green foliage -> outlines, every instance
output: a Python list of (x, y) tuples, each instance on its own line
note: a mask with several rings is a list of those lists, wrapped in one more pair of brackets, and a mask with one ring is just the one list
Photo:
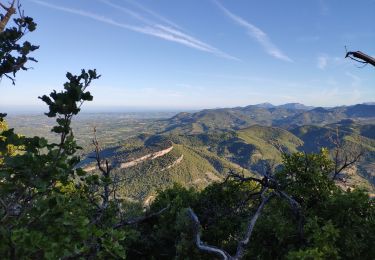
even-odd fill
[[(4, 156), (10, 156), (15, 155), (17, 151), (17, 147), (11, 144), (6, 144), (0, 153), (0, 165), (4, 163)], [(8, 125), (4, 118), (7, 115), (5, 114), (0, 115), (0, 133), (6, 132), (5, 131), (9, 130)], [(0, 135), (0, 142), (7, 140), (5, 136), (1, 136), (1, 134)]]
[[(77, 151), (82, 148), (76, 144), (71, 125), (72, 118), (79, 113), (83, 103), (94, 99), (87, 89), (92, 81), (99, 78), (95, 70), (83, 71), (78, 75), (66, 74), (68, 80), (64, 85), (64, 90), (60, 92), (54, 91), (49, 95), (39, 97), (50, 107), (47, 116), (56, 119), (56, 124), (50, 132), (58, 136), (58, 142), (50, 142), (41, 136), (27, 137), (16, 134), (14, 129), (9, 129), (5, 119), (6, 114), (0, 114), (0, 255), (5, 259), (66, 259), (75, 258), (122, 259), (126, 257), (127, 244), (137, 238), (138, 231), (127, 227), (115, 228), (123, 219), (131, 216), (124, 211), (132, 207), (124, 201), (113, 200), (109, 201), (100, 195), (111, 181), (108, 176), (90, 175), (76, 166), (79, 161)], [(36, 61), (27, 55), (38, 48), (28, 42), (17, 44), (26, 31), (33, 31), (36, 25), (31, 18), (23, 17), (14, 20), (16, 27), (4, 29), (0, 36), (1, 55), (0, 74), (14, 80), (8, 73), (12, 73), (13, 77), (19, 69), (26, 70), (25, 63), (29, 60)], [(142, 213), (138, 206), (133, 207), (132, 213), (138, 215)]]
[[(375, 105), (357, 105), (345, 107), (336, 107), (328, 109), (322, 108), (317, 108), (308, 110), (296, 108), (289, 109), (282, 106), (272, 107), (264, 107), (256, 105), (251, 105), (246, 107), (224, 108), (204, 110), (193, 113), (180, 113), (168, 120), (168, 125), (166, 132), (190, 134), (197, 133), (205, 133), (209, 131), (226, 130), (236, 130), (245, 128), (253, 125), (274, 126), (283, 127), (287, 129), (293, 128), (297, 126), (312, 125), (324, 125), (334, 123), (348, 118), (358, 120), (362, 120), (365, 118), (374, 118)], [(368, 131), (363, 131), (368, 135)]]
[(251, 168), (256, 169), (255, 165), (263, 160), (273, 161), (278, 164), (281, 163), (282, 157), (282, 152), (287, 153), (294, 153), (298, 151), (298, 147), (304, 143), (300, 139), (289, 132), (283, 129), (274, 127), (268, 127), (255, 125), (238, 131), (239, 138), (244, 142), (252, 146), (251, 151), (247, 153), (247, 161), (248, 167), (253, 167)]
[[(284, 167), (275, 176), (288, 193), (300, 203), (303, 218), (302, 235), (299, 230), (299, 223), (289, 204), (280, 198), (274, 197), (267, 205), (257, 223), (252, 237), (245, 253), (245, 259), (372, 259), (374, 254), (375, 203), (361, 189), (352, 192), (339, 190), (329, 177), (332, 163), (326, 150), (318, 154), (310, 154), (298, 153), (284, 156)], [(243, 233), (248, 222), (259, 204), (259, 197), (250, 196), (259, 191), (258, 183), (244, 182), (226, 181), (228, 182), (212, 184), (201, 191), (188, 190), (179, 186), (161, 192), (156, 198), (151, 208), (159, 209), (170, 204), (170, 210), (158, 218), (144, 226), (138, 228), (142, 240), (131, 244), (132, 251), (129, 255), (133, 258), (149, 259), (153, 257), (158, 258), (205, 259), (213, 257), (197, 250), (195, 245), (192, 224), (186, 213), (188, 207), (193, 208), (199, 218), (202, 228), (202, 240), (208, 244), (217, 246), (232, 254), (236, 251), (237, 241), (242, 238)]]
[[(60, 143), (49, 143), (46, 139), (39, 137), (28, 138), (15, 134), (13, 129), (8, 129), (4, 126), (0, 134), (0, 159), (2, 163), (0, 167), (0, 174), (1, 224), (0, 228), (1, 240), (5, 242), (0, 249), (0, 254), (10, 258), (36, 257), (55, 258), (86, 250), (84, 242), (92, 235), (93, 227), (89, 227), (90, 205), (81, 193), (85, 188), (78, 184), (73, 182), (74, 176), (84, 174), (80, 169), (73, 169), (79, 160), (74, 154), (79, 148), (76, 144), (70, 126), (73, 115), (77, 114), (80, 108), (76, 107), (86, 100), (92, 99), (86, 90), (91, 81), (98, 78), (95, 71), (84, 71), (78, 76), (67, 75), (69, 81), (64, 85), (66, 90), (56, 95), (54, 91), (51, 95), (53, 100), (46, 96), (42, 98), (50, 107), (49, 116), (56, 116), (57, 126), (51, 130), (60, 136)], [(9, 153), (9, 147), (16, 147), (18, 153)]]
[[(307, 142), (302, 134), (303, 141), (290, 132), (281, 128), (260, 126), (256, 125), (241, 130), (224, 132), (220, 131), (196, 134), (142, 134), (128, 139), (119, 145), (103, 150), (102, 155), (110, 161), (114, 168), (113, 172), (122, 177), (123, 181), (119, 192), (122, 196), (138, 200), (145, 200), (154, 196), (157, 188), (163, 189), (171, 187), (175, 182), (187, 187), (194, 187), (198, 189), (202, 189), (212, 182), (217, 181), (225, 177), (226, 173), (230, 170), (242, 173), (246, 175), (257, 174), (262, 175), (267, 169), (276, 170), (282, 167), (283, 153), (294, 154)], [(354, 174), (340, 174), (345, 178), (347, 186), (355, 188), (360, 187), (366, 188), (370, 193), (374, 188), (369, 182), (374, 178), (370, 175), (373, 168), (371, 162), (373, 154), (367, 153), (365, 158), (359, 162), (358, 168), (353, 168)], [(158, 151), (170, 146), (173, 142), (173, 150), (167, 154), (154, 159), (147, 159), (137, 165), (121, 170), (121, 163), (128, 162)], [(352, 152), (361, 144), (372, 147), (372, 143), (364, 138), (352, 142), (345, 131), (339, 135), (340, 139), (345, 145), (343, 149), (347, 149)], [(315, 128), (305, 127), (298, 132), (305, 131), (317, 136), (321, 139), (329, 139), (329, 133), (335, 134), (334, 130), (326, 133), (315, 132)], [(84, 166), (91, 166), (92, 160), (86, 158), (82, 164)], [(320, 149), (317, 148), (313, 151), (319, 153)], [(327, 146), (333, 148), (332, 143)], [(302, 160), (299, 167), (303, 167)], [(327, 171), (332, 170), (330, 165)]]
[(2, 132), (6, 130), (8, 130), (8, 125), (4, 118), (6, 115), (7, 114), (0, 114), (0, 131)]
[(283, 168), (276, 176), (283, 187), (285, 187), (286, 191), (300, 202), (307, 207), (313, 207), (328, 199), (332, 192), (338, 190), (331, 176), (334, 166), (329, 156), (328, 150), (322, 149), (321, 153), (317, 154), (312, 154), (296, 153), (289, 155), (284, 155)]
[[(185, 216), (183, 215), (182, 210), (195, 203), (197, 196), (196, 192), (191, 189), (186, 189), (179, 185), (175, 185), (175, 186), (160, 193), (156, 199), (152, 204), (150, 210), (153, 211), (157, 211), (162, 208), (169, 206), (168, 210), (156, 219), (152, 219), (138, 226), (137, 230), (141, 239), (134, 240), (129, 246), (129, 252), (127, 257), (130, 259), (152, 259), (169, 258), (176, 255), (178, 250), (182, 250), (178, 244), (178, 242), (186, 236), (182, 232), (185, 226), (184, 225)], [(191, 246), (190, 248), (194, 250)]]
[[(248, 161), (254, 151), (275, 153), (276, 144), (266, 144), (266, 139), (281, 142), (281, 149), (292, 153), (282, 155), (283, 166), (274, 176), (277, 186), (268, 186), (275, 191), (283, 190), (301, 205), (297, 214), (284, 199), (274, 196), (264, 209), (245, 252), (245, 259), (372, 259), (375, 254), (375, 203), (362, 190), (346, 191), (340, 190), (330, 178), (334, 166), (325, 148), (315, 155), (297, 152), (296, 147), (303, 143), (285, 130), (274, 128), (253, 127), (237, 132), (221, 132), (189, 136), (171, 135), (174, 149), (163, 161), (151, 161), (156, 171), (150, 172), (146, 165), (140, 165), (135, 171), (127, 173), (141, 190), (131, 190), (144, 196), (153, 184), (158, 183), (161, 190), (149, 207), (150, 212), (157, 212), (164, 208), (163, 214), (133, 219), (144, 211), (139, 203), (129, 201), (129, 196), (121, 198), (115, 196), (116, 186), (111, 186), (113, 195), (109, 196), (109, 185), (117, 182), (111, 178), (110, 170), (101, 170), (102, 174), (88, 174), (76, 165), (80, 162), (76, 152), (81, 149), (77, 144), (71, 126), (73, 116), (77, 115), (85, 101), (94, 99), (87, 89), (92, 81), (99, 78), (95, 70), (82, 70), (80, 75), (66, 74), (68, 80), (64, 85), (64, 90), (39, 97), (50, 107), (47, 116), (57, 120), (52, 132), (58, 136), (58, 142), (50, 142), (41, 136), (27, 137), (15, 133), (5, 122), (5, 114), (0, 114), (0, 255), (4, 259), (204, 259), (212, 257), (196, 249), (194, 229), (187, 215), (187, 208), (193, 208), (200, 219), (203, 242), (223, 248), (232, 255), (251, 217), (256, 211), (261, 201), (260, 192), (262, 181), (239, 181), (227, 180), (221, 183), (216, 182), (203, 189), (197, 190), (176, 184), (171, 187), (173, 182), (190, 183), (204, 180), (219, 181), (226, 168), (236, 170), (232, 164), (218, 156), (232, 157), (232, 161), (243, 163)], [(14, 20), (16, 26), (0, 33), (0, 76), (14, 77), (20, 69), (26, 70), (25, 63), (29, 60), (35, 60), (28, 55), (38, 48), (28, 43), (18, 44), (26, 31), (33, 31), (36, 25), (31, 18), (22, 17)], [(185, 124), (182, 130), (203, 131), (213, 129), (219, 122), (225, 128), (251, 124), (253, 120), (246, 119), (243, 113), (252, 113), (255, 109), (248, 107), (241, 111), (204, 111), (191, 117), (200, 121)], [(150, 152), (173, 145), (165, 136), (140, 135), (132, 144), (119, 148), (119, 157), (130, 151), (142, 154), (141, 144)], [(171, 166), (182, 154), (184, 159), (178, 171)], [(346, 113), (362, 115), (357, 106)], [(270, 115), (270, 111), (256, 109), (259, 115)], [(187, 115), (182, 114), (172, 120), (181, 121)], [(312, 114), (304, 113), (303, 118), (311, 120)], [(346, 137), (347, 142), (355, 143), (357, 139)], [(318, 109), (313, 113), (324, 114), (325, 109)], [(306, 129), (300, 129), (302, 136)], [(367, 127), (364, 131), (369, 135)]]
[(5, 30), (0, 32), (0, 79), (4, 76), (12, 80), (13, 84), (15, 83), (14, 77), (19, 70), (27, 70), (26, 64), (28, 61), (32, 61), (37, 62), (34, 58), (29, 56), (31, 53), (39, 48), (39, 46), (32, 45), (29, 41), (25, 41), (20, 43), (21, 40), (27, 32), (33, 32), (36, 28), (36, 24), (31, 17), (24, 16), (20, 13), (20, 17), (14, 19), (14, 26), (5, 28)]

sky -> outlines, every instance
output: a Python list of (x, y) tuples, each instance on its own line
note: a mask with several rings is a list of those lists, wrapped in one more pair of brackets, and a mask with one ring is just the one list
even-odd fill
[(38, 24), (37, 31), (27, 34), (26, 39), (41, 47), (33, 55), (39, 63), (29, 63), (30, 71), (18, 73), (15, 87), (5, 78), (0, 81), (0, 109), (35, 109), (44, 108), (42, 102), (37, 97), (62, 88), (66, 72), (79, 73), (81, 69), (95, 69), (103, 76), (93, 83), (90, 90), (94, 96), (94, 101), (86, 105), (87, 109), (106, 110), (126, 109), (133, 110), (183, 110), (207, 108), (243, 106), (266, 102), (277, 104), (296, 102), (316, 106), (333, 106), (375, 101), (375, 69), (369, 65), (362, 68), (358, 63), (344, 58), (346, 50), (360, 50), (375, 57), (375, 0), (179, 0), (21, 0), (26, 15), (33, 17)]

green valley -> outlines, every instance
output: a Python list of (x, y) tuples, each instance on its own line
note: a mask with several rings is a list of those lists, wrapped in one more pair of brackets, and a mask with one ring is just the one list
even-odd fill
[[(111, 163), (114, 172), (119, 180), (119, 193), (125, 198), (133, 200), (149, 201), (150, 197), (154, 197), (156, 193), (177, 183), (186, 187), (193, 187), (201, 189), (213, 182), (224, 180), (230, 170), (246, 175), (255, 175), (262, 176), (265, 172), (278, 170), (282, 161), (283, 153), (290, 154), (297, 152), (316, 153), (323, 148), (327, 148), (333, 152), (339, 140), (342, 152), (363, 153), (361, 160), (347, 171), (339, 176), (338, 184), (344, 188), (363, 188), (374, 194), (375, 187), (375, 142), (373, 134), (374, 125), (362, 122), (362, 118), (344, 119), (328, 124), (303, 125), (295, 127), (270, 126), (281, 120), (277, 118), (265, 125), (256, 124), (265, 113), (248, 115), (241, 114), (241, 119), (234, 113), (219, 109), (199, 112), (193, 114), (181, 113), (169, 119), (154, 119), (145, 124), (148, 133), (136, 135), (131, 137), (122, 136), (113, 129), (114, 135), (121, 138), (111, 145), (106, 142), (105, 147), (100, 156)], [(79, 166), (91, 171), (96, 168), (93, 159), (84, 159)], [(298, 113), (307, 114), (310, 110), (296, 111), (291, 112), (293, 118)], [(270, 115), (269, 108), (260, 108), (261, 111), (267, 110)], [(246, 121), (245, 127), (239, 127)], [(332, 112), (339, 109), (333, 107)], [(363, 115), (364, 111), (356, 114)], [(217, 130), (216, 125), (222, 126)], [(367, 115), (367, 120), (372, 118)]]

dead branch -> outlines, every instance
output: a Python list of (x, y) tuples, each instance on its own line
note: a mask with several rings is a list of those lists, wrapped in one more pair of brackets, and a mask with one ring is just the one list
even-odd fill
[(111, 168), (110, 168), (108, 160), (105, 160), (103, 164), (100, 155), (100, 149), (101, 151), (97, 138), (96, 131), (96, 127), (94, 127), (94, 137), (92, 141), (95, 151), (95, 158), (99, 169), (105, 179), (103, 193), (101, 196), (103, 200), (102, 203), (102, 208), (107, 208), (109, 203), (110, 191), (109, 185), (110, 185), (109, 181), (110, 177)]
[(375, 58), (372, 57), (360, 51), (350, 51), (346, 53), (345, 58), (349, 58), (358, 62), (366, 64), (370, 64), (373, 66), (375, 66)]
[(268, 188), (265, 188), (261, 194), (262, 200), (260, 204), (257, 209), (256, 213), (254, 215), (251, 219), (248, 225), (247, 230), (244, 237), (241, 241), (239, 241), (236, 254), (234, 258), (235, 259), (242, 259), (243, 255), (244, 255), (245, 247), (249, 242), (255, 225), (265, 205), (274, 194), (274, 193), (269, 194), (271, 195), (265, 196), (266, 191), (267, 193)]
[(245, 182), (252, 181), (256, 182), (260, 184), (264, 187), (275, 189), (279, 189), (279, 185), (275, 179), (273, 178), (271, 174), (266, 172), (262, 179), (254, 177), (245, 177), (238, 174), (233, 171), (229, 171), (228, 178), (233, 178), (233, 179), (241, 182)]
[(242, 240), (239, 240), (236, 253), (234, 257), (224, 250), (219, 248), (215, 246), (207, 245), (201, 241), (201, 237), (200, 233), (201, 225), (199, 220), (197, 216), (191, 208), (188, 209), (189, 218), (190, 217), (194, 224), (193, 229), (194, 227), (194, 233), (196, 245), (200, 250), (209, 253), (214, 254), (226, 260), (229, 259), (231, 260), (240, 259), (244, 256), (245, 248), (248, 244), (252, 235), (255, 225), (264, 207), (269, 200), (274, 194), (274, 193), (269, 194), (271, 195), (265, 196), (268, 189), (269, 188), (265, 188), (261, 193), (262, 200), (255, 213), (250, 220), (247, 227), (246, 232)]
[(333, 161), (334, 159), (334, 170), (332, 176), (332, 180), (335, 180), (340, 173), (344, 170), (348, 168), (356, 163), (360, 160), (364, 153), (363, 149), (358, 150), (350, 149), (352, 150), (348, 151), (345, 149), (343, 144), (340, 139), (339, 134), (339, 130), (340, 129), (336, 128), (335, 136), (330, 136), (329, 138), (335, 147), (334, 150)]
[[(275, 194), (281, 198), (285, 199), (288, 203), (298, 223), (298, 230), (301, 241), (304, 239), (303, 224), (304, 226), (304, 217), (302, 213), (302, 208), (300, 204), (294, 199), (285, 192), (282, 189), (281, 185), (273, 178), (272, 174), (268, 173), (264, 175), (263, 179), (253, 178), (255, 177), (249, 177), (245, 178), (233, 172), (230, 172), (230, 176), (235, 179), (242, 182), (253, 181), (260, 183), (262, 185), (262, 189), (267, 188), (273, 189)], [(306, 158), (305, 167), (305, 171), (307, 171), (308, 165), (308, 161)], [(307, 156), (304, 157), (307, 158)]]
[(200, 232), (201, 226), (200, 222), (197, 216), (191, 208), (188, 208), (188, 213), (194, 224), (193, 226), (195, 238), (196, 246), (202, 251), (212, 254), (214, 254), (221, 258), (225, 260), (229, 259), (233, 259), (232, 258), (225, 250), (215, 247), (216, 246), (205, 245), (201, 240)]
[(16, 13), (16, 9), (14, 5), (15, 5), (16, 0), (13, 0), (10, 6), (8, 7), (7, 8), (4, 4), (0, 3), (0, 6), (6, 11), (5, 15), (1, 16), (0, 25), (0, 32), (3, 32), (11, 17), (13, 15)]
[[(303, 226), (304, 220), (301, 205), (294, 199), (282, 190), (278, 182), (273, 178), (272, 174), (267, 172), (262, 179), (254, 177), (245, 177), (234, 172), (235, 171), (230, 171), (226, 181), (230, 178), (242, 182), (254, 181), (261, 185), (260, 196), (262, 199), (255, 213), (252, 217), (249, 222), (243, 239), (238, 242), (237, 250), (235, 256), (233, 257), (224, 250), (213, 246), (206, 245), (201, 241), (200, 234), (200, 223), (198, 218), (190, 207), (188, 211), (190, 217), (194, 223), (195, 241), (198, 248), (203, 251), (210, 253), (215, 254), (223, 259), (242, 259), (244, 255), (245, 249), (249, 242), (253, 232), (256, 223), (266, 203), (270, 200), (272, 196), (277, 195), (287, 201), (291, 208), (298, 222), (298, 229), (301, 239), (303, 239)], [(265, 195), (269, 189), (275, 190), (267, 196)], [(254, 194), (258, 195), (259, 193)]]
[(360, 151), (359, 153), (350, 158), (349, 157), (348, 155), (345, 155), (345, 157), (343, 161), (342, 161), (340, 166), (340, 161), (337, 162), (336, 160), (335, 165), (335, 171), (333, 176), (333, 180), (344, 170), (348, 168), (353, 165), (360, 160), (363, 155), (363, 151)]
[[(97, 166), (103, 177), (105, 178), (103, 190), (103, 194), (100, 195), (103, 201), (98, 210), (99, 212), (99, 217), (97, 217), (97, 220), (100, 219), (105, 209), (108, 207), (111, 194), (112, 193), (113, 200), (118, 203), (116, 196), (117, 187), (119, 182), (118, 177), (114, 180), (111, 179), (111, 167), (108, 160), (102, 160), (100, 154), (101, 149), (98, 142), (96, 132), (96, 127), (94, 127), (94, 136), (92, 141), (94, 148), (95, 156), (93, 157), (96, 161)], [(157, 216), (161, 214), (170, 207), (168, 206), (159, 211), (151, 214), (147, 214), (146, 216), (138, 217), (133, 219), (125, 220), (119, 222), (112, 227), (115, 229), (128, 225), (131, 225), (140, 223)], [(112, 184), (113, 188), (111, 190), (110, 187)], [(119, 205), (116, 206), (119, 208)]]

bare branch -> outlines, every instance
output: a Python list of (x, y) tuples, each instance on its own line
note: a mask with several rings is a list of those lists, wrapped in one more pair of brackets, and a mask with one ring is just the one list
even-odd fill
[[(262, 186), (261, 192), (261, 196), (262, 200), (256, 211), (254, 215), (251, 219), (247, 227), (247, 230), (244, 237), (238, 244), (236, 255), (231, 259), (240, 259), (244, 256), (245, 247), (249, 242), (256, 222), (260, 215), (265, 205), (273, 195), (277, 195), (282, 198), (286, 200), (290, 206), (298, 222), (298, 228), (300, 239), (303, 239), (304, 235), (303, 229), (304, 219), (303, 215), (301, 211), (302, 209), (300, 204), (294, 199), (285, 192), (282, 189), (281, 185), (273, 178), (271, 173), (266, 173), (262, 179), (257, 178), (253, 177), (245, 177), (238, 174), (230, 170), (228, 177), (238, 181), (243, 182), (253, 181), (258, 183)], [(270, 195), (266, 196), (265, 195), (268, 189), (272, 189), (274, 190)], [(306, 171), (308, 166), (308, 161), (306, 161)]]
[(190, 217), (194, 224), (193, 229), (194, 227), (194, 231), (196, 246), (202, 251), (204, 251), (208, 253), (214, 254), (221, 258), (225, 260), (233, 258), (225, 251), (221, 249), (214, 246), (205, 245), (201, 240), (200, 233), (201, 225), (197, 216), (191, 208), (188, 208), (188, 213)]
[(3, 32), (10, 19), (12, 15), (16, 13), (16, 8), (14, 7), (15, 1), (16, 0), (13, 0), (10, 6), (11, 7), (6, 7), (6, 6), (2, 4), (0, 5), (6, 12), (6, 14), (5, 15), (1, 17), (0, 24), (0, 32)]
[(96, 131), (96, 127), (94, 127), (94, 137), (92, 141), (94, 146), (95, 152), (95, 157), (97, 164), (98, 167), (100, 171), (106, 180), (105, 181), (104, 186), (103, 193), (101, 196), (103, 200), (102, 204), (102, 208), (107, 208), (109, 203), (110, 191), (109, 185), (110, 185), (109, 181), (110, 177), (111, 168), (110, 168), (108, 160), (107, 160), (103, 163), (100, 156), (100, 149), (101, 151), (97, 138)]
[(345, 58), (349, 58), (358, 62), (363, 63), (370, 64), (373, 66), (375, 66), (375, 58), (372, 57), (360, 51), (353, 51), (355, 52), (350, 51), (348, 53), (347, 51)]
[(334, 162), (334, 171), (332, 176), (332, 180), (335, 180), (340, 173), (344, 170), (358, 162), (361, 158), (363, 156), (364, 152), (362, 149), (358, 150), (359, 149), (345, 149), (343, 144), (340, 139), (339, 134), (339, 130), (340, 129), (336, 128), (335, 136), (330, 136), (330, 141), (335, 145), (333, 158)]
[(262, 200), (255, 213), (252, 217), (247, 227), (246, 232), (242, 240), (239, 241), (237, 248), (236, 255), (233, 257), (228, 253), (226, 251), (215, 246), (207, 245), (202, 242), (200, 234), (201, 225), (197, 216), (191, 208), (188, 209), (188, 213), (194, 224), (193, 229), (194, 227), (194, 233), (196, 245), (200, 250), (209, 253), (214, 254), (224, 259), (240, 259), (244, 256), (245, 248), (249, 242), (254, 229), (256, 223), (264, 207), (269, 200), (274, 194), (274, 193), (269, 194), (271, 195), (265, 196), (268, 188), (264, 188), (261, 194)]
[(341, 166), (340, 166), (336, 168), (334, 173), (333, 180), (345, 169), (353, 165), (360, 160), (363, 155), (363, 151), (360, 151), (359, 153), (355, 155), (354, 155), (350, 160), (346, 154), (345, 159)]
[(5, 6), (5, 5), (0, 2), (0, 6), (6, 11), (10, 10), (9, 9), (9, 8)]
[(234, 258), (235, 259), (240, 259), (244, 256), (245, 247), (249, 242), (255, 225), (265, 205), (274, 194), (274, 193), (269, 194), (271, 195), (265, 196), (266, 191), (267, 193), (268, 188), (265, 188), (262, 193), (261, 198), (262, 196), (262, 200), (260, 204), (257, 209), (256, 213), (254, 215), (251, 219), (248, 225), (247, 230), (244, 237), (241, 241), (239, 241), (236, 254)]
[(229, 174), (229, 178), (233, 178), (235, 180), (242, 182), (252, 181), (256, 182), (260, 184), (264, 187), (275, 189), (278, 189), (279, 187), (278, 183), (276, 181), (271, 175), (271, 174), (266, 172), (265, 176), (262, 179), (253, 177), (245, 177), (238, 174), (233, 171), (230, 171)]

